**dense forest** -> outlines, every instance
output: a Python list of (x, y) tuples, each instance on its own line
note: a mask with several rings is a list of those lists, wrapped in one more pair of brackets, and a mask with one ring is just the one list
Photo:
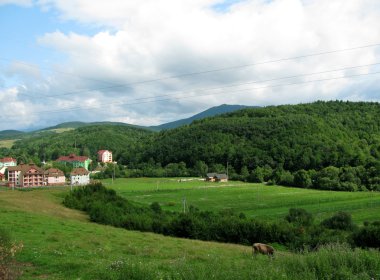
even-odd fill
[(101, 125), (84, 127), (64, 133), (30, 138), (18, 141), (11, 150), (3, 148), (0, 152), (2, 156), (9, 155), (16, 157), (20, 161), (32, 160), (36, 162), (54, 160), (60, 155), (74, 152), (83, 155), (90, 155), (95, 159), (97, 149), (108, 149), (114, 152), (114, 158), (119, 164), (117, 170), (118, 176), (187, 176), (192, 175), (201, 176), (208, 172), (227, 172), (227, 165), (230, 178), (256, 182), (268, 181), (274, 183), (301, 187), (346, 190), (380, 190), (380, 104), (367, 102), (321, 101), (309, 104), (273, 106), (262, 108), (249, 108), (230, 113), (195, 121), (189, 125), (156, 133), (142, 129), (130, 127)]

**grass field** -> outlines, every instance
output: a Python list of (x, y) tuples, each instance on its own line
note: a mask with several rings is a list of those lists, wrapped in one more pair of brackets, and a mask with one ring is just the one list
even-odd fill
[(116, 179), (113, 184), (111, 180), (102, 181), (123, 196), (131, 200), (147, 205), (153, 202), (159, 202), (165, 210), (183, 211), (183, 201), (185, 197), (187, 206), (192, 205), (200, 209), (216, 211), (228, 209), (238, 213), (242, 212), (251, 217), (268, 220), (282, 219), (288, 212), (289, 208), (303, 208), (314, 214), (318, 221), (338, 211), (346, 211), (351, 213), (355, 222), (380, 220), (380, 193), (374, 192), (342, 192), (324, 191), (264, 185), (265, 184), (250, 184), (239, 182), (213, 183), (196, 180), (179, 182), (179, 179), (167, 179), (142, 178), (138, 179)]
[[(369, 279), (378, 279), (380, 275), (379, 251), (352, 250), (345, 247), (335, 247), (308, 254), (293, 254), (286, 252), (279, 252), (274, 260), (270, 261), (267, 257), (262, 256), (252, 259), (250, 247), (244, 246), (166, 237), (157, 234), (137, 232), (91, 223), (85, 214), (65, 207), (61, 203), (69, 188), (60, 189), (38, 189), (30, 191), (4, 190), (0, 192), (0, 225), (9, 230), (16, 241), (24, 243), (24, 249), (18, 254), (17, 259), (23, 272), (21, 279), (160, 279)], [(219, 188), (204, 188), (204, 182), (183, 182), (179, 183), (174, 180), (160, 180), (158, 192), (154, 179), (117, 180), (113, 187), (125, 195), (135, 194), (135, 199), (143, 203), (149, 202), (138, 197), (150, 192), (176, 193), (179, 186), (183, 186), (185, 192), (210, 191), (227, 191), (233, 188), (240, 189), (241, 194), (247, 188), (266, 188), (262, 185), (242, 185), (238, 183), (232, 187), (228, 183)], [(212, 209), (220, 209), (215, 201)], [(176, 197), (181, 198), (181, 191)]]
[(14, 144), (16, 140), (17, 142), (17, 139), (15, 140), (0, 140), (0, 148), (6, 148), (10, 149)]

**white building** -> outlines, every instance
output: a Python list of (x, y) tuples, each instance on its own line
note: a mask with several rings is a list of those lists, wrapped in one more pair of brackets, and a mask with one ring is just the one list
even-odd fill
[(90, 172), (84, 168), (82, 167), (73, 169), (70, 175), (70, 181), (71, 185), (86, 185), (90, 183), (90, 179), (89, 176)]

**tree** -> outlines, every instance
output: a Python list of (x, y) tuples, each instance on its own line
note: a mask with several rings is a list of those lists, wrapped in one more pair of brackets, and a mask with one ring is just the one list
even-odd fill
[(311, 177), (307, 171), (302, 169), (302, 170), (297, 171), (294, 175), (294, 186), (302, 188), (310, 188), (312, 185), (312, 181)]
[(203, 161), (198, 160), (195, 164), (193, 170), (194, 170), (194, 174), (197, 176), (203, 177), (206, 176), (207, 172), (208, 172), (208, 168), (207, 164)]

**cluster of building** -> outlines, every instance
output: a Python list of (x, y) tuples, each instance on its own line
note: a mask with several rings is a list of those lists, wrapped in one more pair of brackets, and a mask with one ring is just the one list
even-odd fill
[[(56, 168), (50, 168), (46, 170), (37, 166), (33, 163), (25, 164), (22, 163), (18, 165), (16, 160), (12, 158), (4, 158), (0, 160), (0, 178), (3, 179), (7, 170), (8, 174), (8, 186), (13, 187), (28, 187), (51, 186), (62, 186), (67, 184), (66, 178), (64, 172)], [(55, 161), (67, 165), (74, 167), (73, 168), (69, 177), (69, 181), (70, 185), (87, 185), (90, 181), (90, 177), (89, 166), (91, 162), (91, 158), (84, 156), (78, 156), (74, 154), (70, 154), (69, 156), (61, 156)], [(98, 151), (98, 162), (103, 163), (112, 163), (112, 152), (105, 150)]]

